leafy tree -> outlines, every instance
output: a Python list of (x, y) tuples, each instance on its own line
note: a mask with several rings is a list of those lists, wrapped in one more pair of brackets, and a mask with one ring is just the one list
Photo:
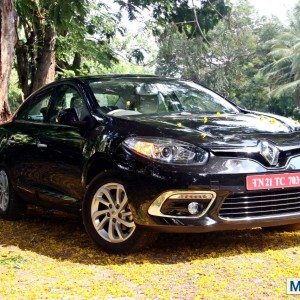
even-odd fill
[(205, 39), (201, 36), (196, 36), (192, 38), (181, 32), (175, 26), (169, 27), (167, 31), (161, 36), (157, 67), (157, 74), (177, 76), (198, 82), (243, 105), (251, 109), (258, 110), (271, 110), (269, 90), (270, 83), (268, 79), (261, 70), (264, 66), (273, 60), (267, 55), (271, 49), (271, 45), (267, 43), (268, 40), (276, 37), (282, 30), (282, 26), (277, 19), (268, 20), (264, 18), (257, 17), (253, 8), (247, 1), (241, 1), (232, 7), (228, 15), (221, 20), (213, 29), (207, 32)]
[(19, 18), (18, 35), (18, 41), (16, 50), (17, 58), (16, 66), (19, 77), (20, 85), (25, 97), (42, 86), (54, 80), (56, 76), (71, 76), (89, 73), (91, 62), (95, 64), (100, 63), (107, 67), (112, 62), (117, 61), (113, 52), (109, 45), (111, 39), (116, 33), (118, 21), (120, 16), (110, 11), (104, 1), (93, 2), (89, 0), (59, 0), (55, 1), (37, 0), (15, 0)]
[(29, 95), (33, 91), (54, 80), (55, 76), (56, 62), (56, 48), (58, 35), (64, 35), (68, 34), (70, 26), (75, 23), (81, 24), (86, 12), (86, 4), (85, 0), (59, 0), (55, 1), (41, 0), (15, 0), (17, 12), (19, 17), (18, 32), (18, 38), (16, 50), (17, 60), (16, 65), (22, 90), (25, 96)]
[(159, 34), (163, 32), (166, 25), (174, 23), (180, 33), (184, 33), (188, 37), (193, 37), (196, 35), (204, 36), (206, 32), (210, 30), (229, 12), (230, 8), (224, 0), (203, 0), (193, 1), (191, 6), (191, 1), (185, 0), (115, 0), (115, 2), (119, 3), (121, 7), (126, 9), (131, 20), (135, 19), (136, 15), (139, 11), (139, 9), (150, 9), (153, 17), (156, 21), (158, 25), (154, 31), (155, 34)]
[(87, 9), (88, 12), (81, 23), (74, 23), (67, 33), (58, 37), (57, 48), (57, 61), (58, 73), (62, 76), (90, 74), (97, 65), (102, 66), (106, 68), (110, 67), (112, 63), (117, 63), (118, 60), (111, 46), (112, 40), (118, 31), (123, 35), (122, 28), (117, 27), (120, 17), (117, 13), (112, 12), (103, 0), (102, 2), (94, 3), (88, 2)]
[[(18, 106), (21, 100), (15, 85), (18, 81), (25, 96), (57, 77), (113, 72), (134, 73), (152, 73), (154, 65), (158, 74), (185, 78), (198, 82), (251, 109), (268, 111), (288, 115), (298, 115), (293, 104), (293, 95), (297, 95), (300, 104), (300, 34), (300, 4), (296, 9), (290, 27), (285, 30), (277, 19), (259, 18), (246, 0), (242, 0), (233, 6), (224, 0), (113, 0), (120, 5), (120, 11), (113, 10), (102, 0), (58, 0), (54, 1), (38, 0), (14, 0), (18, 16), (16, 55), (16, 68), (19, 80), (15, 80), (15, 72), (9, 99), (13, 110)], [(125, 8), (130, 20), (134, 20), (141, 10), (148, 11), (152, 18), (150, 22), (144, 24), (145, 30), (136, 36), (122, 28), (120, 21)], [(1, 48), (8, 41), (1, 39)], [(159, 43), (158, 55), (155, 40)], [(265, 69), (270, 74), (265, 76)]]
[(284, 99), (276, 99), (270, 95), (270, 86), (272, 83), (262, 70), (266, 66), (273, 60), (268, 55), (271, 49), (269, 42), (269, 40), (274, 38), (282, 32), (283, 27), (277, 18), (269, 19), (262, 18), (253, 21), (255, 22), (250, 25), (253, 29), (253, 34), (255, 37), (255, 45), (253, 54), (248, 58), (249, 60), (241, 64), (241, 68), (244, 75), (244, 82), (240, 85), (235, 86), (236, 93), (235, 97), (237, 101), (241, 103), (250, 109), (267, 111), (284, 115), (291, 115), (289, 110), (280, 110), (281, 105), (277, 106), (274, 103), (280, 103)]
[(272, 94), (275, 96), (282, 96), (287, 94), (295, 96), (296, 104), (300, 108), (300, 1), (294, 11), (293, 17), (291, 22), (291, 26), (278, 36), (271, 41), (272, 49), (269, 55), (275, 60), (264, 69), (268, 71), (268, 75), (272, 82)]

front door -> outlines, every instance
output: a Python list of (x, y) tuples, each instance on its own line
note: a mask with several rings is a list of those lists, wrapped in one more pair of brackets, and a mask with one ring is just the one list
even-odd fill
[(48, 114), (48, 124), (43, 127), (37, 134), (37, 146), (39, 150), (40, 164), (40, 170), (39, 170), (41, 182), (40, 181), (39, 197), (42, 202), (51, 202), (56, 205), (65, 207), (70, 205), (70, 207), (79, 206), (85, 192), (82, 182), (82, 173), (84, 161), (83, 153), (86, 142), (85, 133), (79, 128), (75, 126), (64, 125), (58, 123), (58, 116), (61, 110), (70, 108), (74, 108), (80, 121), (83, 121), (90, 116), (83, 97), (75, 86), (63, 84), (58, 87), (53, 97), (53, 101)]

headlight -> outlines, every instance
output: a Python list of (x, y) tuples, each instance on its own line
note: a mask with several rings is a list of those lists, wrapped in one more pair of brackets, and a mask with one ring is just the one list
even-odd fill
[(153, 138), (143, 137), (133, 137), (131, 138), (127, 138), (123, 143), (124, 146), (130, 149), (138, 154), (151, 159), (157, 160), (164, 163), (183, 164), (197, 164), (202, 165), (206, 163), (208, 159), (208, 153), (204, 150), (188, 143), (183, 142), (170, 139)]

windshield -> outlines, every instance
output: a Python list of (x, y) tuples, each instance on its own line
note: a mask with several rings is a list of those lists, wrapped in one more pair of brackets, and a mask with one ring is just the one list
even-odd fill
[(105, 113), (118, 116), (124, 115), (143, 114), (159, 114), (187, 112), (201, 114), (228, 113), (237, 113), (238, 109), (230, 103), (221, 97), (211, 91), (191, 82), (153, 79), (149, 80), (119, 79), (112, 79), (114, 80), (104, 81), (90, 82), (90, 86), (95, 96), (100, 110)]

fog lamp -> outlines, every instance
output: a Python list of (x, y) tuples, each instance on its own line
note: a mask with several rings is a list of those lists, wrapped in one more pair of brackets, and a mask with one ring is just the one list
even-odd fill
[(188, 210), (191, 215), (195, 215), (199, 213), (199, 209), (200, 209), (199, 203), (195, 202), (192, 202), (188, 204)]

